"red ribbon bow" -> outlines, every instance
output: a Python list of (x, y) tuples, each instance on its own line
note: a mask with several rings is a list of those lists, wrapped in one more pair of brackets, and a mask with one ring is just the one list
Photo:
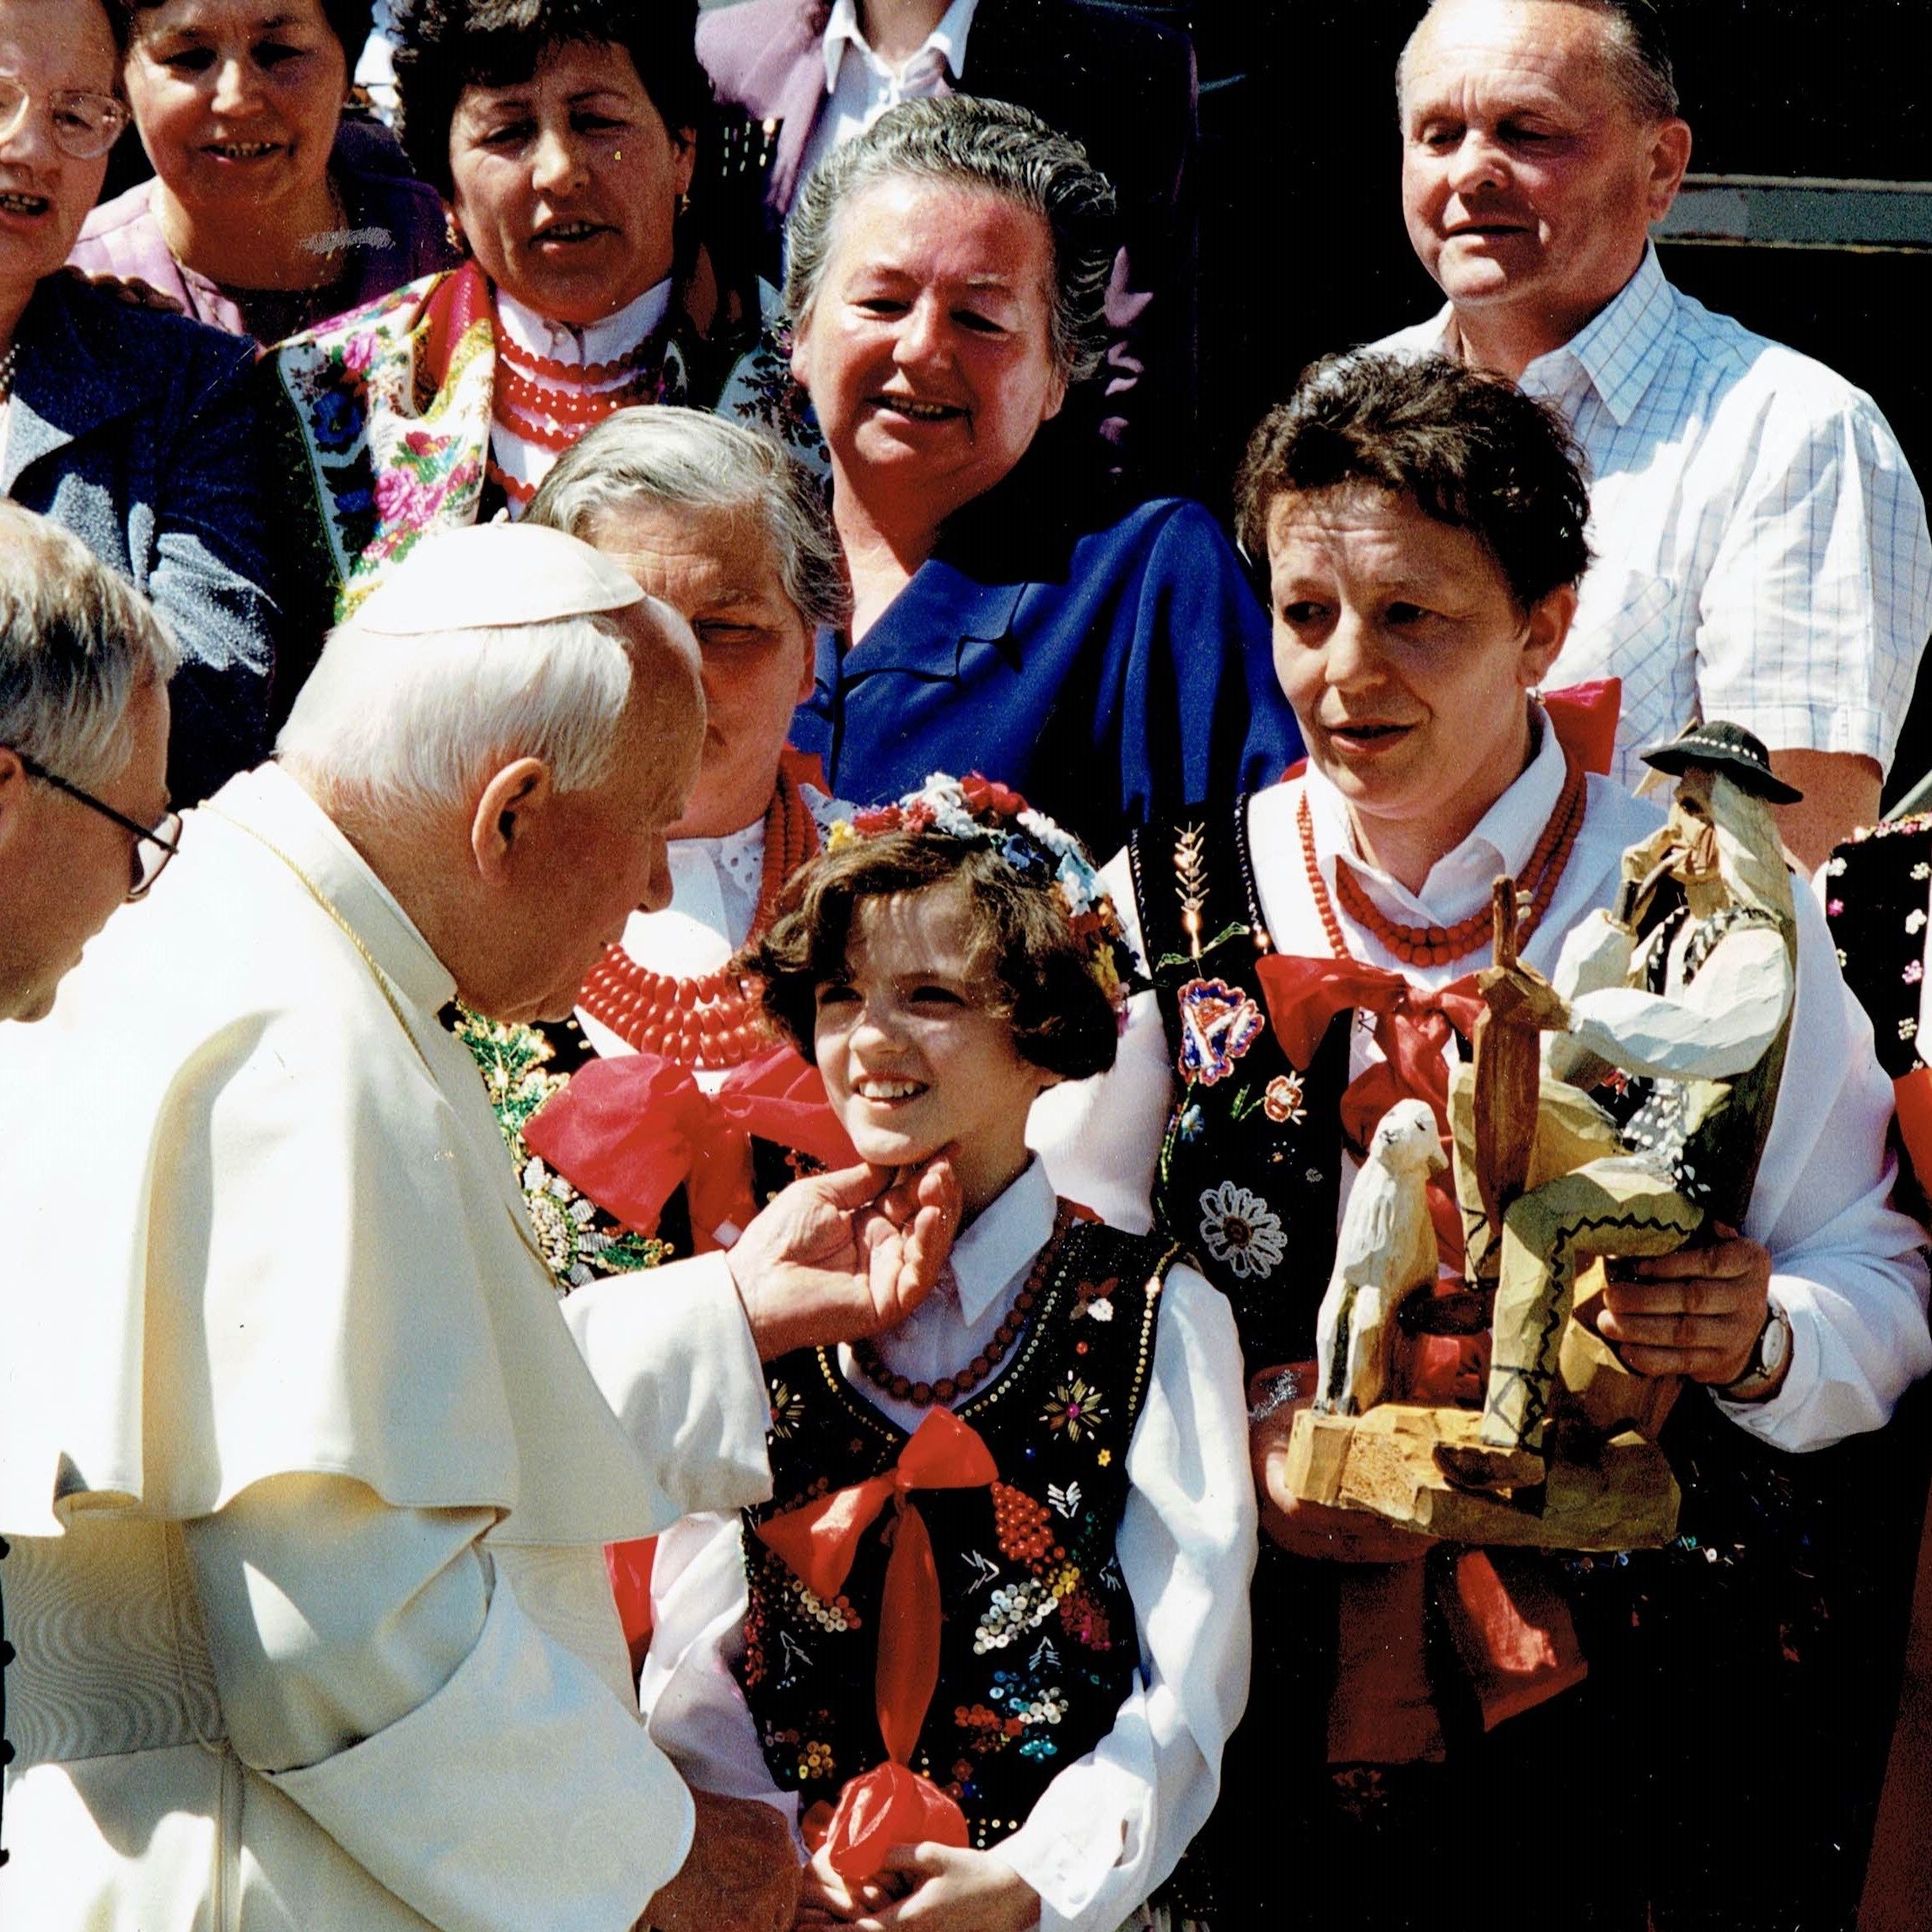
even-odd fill
[(934, 1409), (912, 1434), (893, 1469), (766, 1520), (756, 1532), (821, 1599), (834, 1600), (842, 1590), (864, 1535), (891, 1502), (897, 1510), (877, 1619), (876, 1710), (889, 1762), (845, 1786), (827, 1838), (829, 1863), (848, 1879), (871, 1876), (891, 1847), (930, 1838), (964, 1846), (968, 1840), (963, 1813), (934, 1786), (907, 1770), (937, 1682), (941, 1621), (939, 1587), (930, 1538), (912, 1494), (917, 1489), (976, 1488), (998, 1480), (998, 1467), (979, 1434), (949, 1410)]
[[(1443, 1054), (1453, 1029), (1468, 1038), (1486, 1008), (1471, 974), (1430, 993), (1414, 987), (1401, 974), (1348, 959), (1272, 955), (1257, 962), (1257, 973), (1271, 1020), (1290, 1063), (1305, 1071), (1335, 1014), (1353, 1008), (1375, 1014), (1374, 1039), (1385, 1057), (1348, 1084), (1339, 1105), (1343, 1138), (1359, 1156), (1382, 1116), (1400, 1100), (1415, 1097), (1430, 1106), (1446, 1145), (1449, 1068)], [(1445, 1258), (1459, 1267), (1462, 1253), (1461, 1214), (1445, 1171), (1428, 1185), (1431, 1216)]]
[(694, 1247), (702, 1253), (729, 1245), (720, 1230), (742, 1230), (756, 1212), (750, 1144), (753, 1136), (774, 1142), (836, 1169), (853, 1164), (858, 1157), (815, 1070), (788, 1045), (733, 1069), (715, 1095), (706, 1094), (686, 1068), (645, 1052), (586, 1063), (525, 1126), (525, 1143), (582, 1193), (628, 1226), (647, 1235), (654, 1232), (665, 1203), (681, 1184), (687, 1184)]

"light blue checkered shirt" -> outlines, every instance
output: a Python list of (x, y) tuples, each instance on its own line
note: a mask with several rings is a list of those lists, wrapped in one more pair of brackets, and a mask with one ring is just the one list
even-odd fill
[[(1770, 746), (1863, 754), (1889, 767), (1932, 620), (1932, 548), (1923, 497), (1892, 433), (1873, 401), (1820, 363), (1710, 312), (1667, 283), (1652, 247), (1624, 289), (1569, 342), (1526, 367), (1520, 386), (1563, 409), (1591, 467), (1591, 564), (1569, 641), (1548, 681), (1556, 685), (1616, 675), (1625, 685), (1616, 775), (1632, 783), (1644, 773), (1634, 756), (1700, 717), (1728, 718), (1752, 730)], [(1373, 346), (1414, 354), (1444, 350), (1451, 339), (1450, 309)]]

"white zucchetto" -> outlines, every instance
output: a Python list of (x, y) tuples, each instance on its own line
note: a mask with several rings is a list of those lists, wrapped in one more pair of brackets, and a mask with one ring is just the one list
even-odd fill
[(533, 525), (492, 523), (433, 534), (422, 539), (356, 613), (355, 627), (366, 634), (404, 637), (545, 623), (622, 610), (643, 600), (645, 595), (633, 578), (589, 546), (561, 531)]

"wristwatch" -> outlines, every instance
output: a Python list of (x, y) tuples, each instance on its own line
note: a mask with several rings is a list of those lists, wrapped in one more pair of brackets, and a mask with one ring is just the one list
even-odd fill
[(1787, 1312), (1776, 1300), (1768, 1300), (1766, 1317), (1752, 1354), (1743, 1372), (1731, 1381), (1717, 1386), (1713, 1392), (1728, 1401), (1750, 1402), (1767, 1399), (1781, 1383), (1789, 1365), (1793, 1348), (1792, 1327)]

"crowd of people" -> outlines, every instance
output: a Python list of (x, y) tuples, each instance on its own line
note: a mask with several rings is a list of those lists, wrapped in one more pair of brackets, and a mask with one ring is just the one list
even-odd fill
[[(1192, 54), (1181, 31), (1085, 0), (0, 0), (0, 1062), (19, 1123), (0, 1159), (0, 1580), (6, 1745), (0, 1913), (36, 1930), (1245, 1932), (1266, 1926), (1849, 1927), (1870, 1850), (1932, 1448), (1911, 1391), (1930, 1369), (1919, 995), (1932, 930), (1932, 826), (1874, 825), (1932, 620), (1932, 542), (1921, 492), (1877, 405), (1831, 371), (1674, 289), (1651, 241), (1692, 154), (1654, 0), (1421, 0), (1395, 79), (1407, 228), (1442, 311), (1281, 377), (1232, 486), (1233, 527), (1186, 494), (1193, 347)], [(1391, 1109), (1420, 1124), (1430, 1312), (1401, 1324), (1390, 1372), (1410, 1399), (1483, 1413), (1453, 1485), (1533, 1508), (1553, 1461), (1569, 1276), (1523, 1260), (1531, 1193), (1550, 1248), (1622, 1256), (1574, 1333), (1670, 1460), (1682, 1499), (1666, 1546), (1590, 1555), (1446, 1542), (1297, 1487), (1295, 1423), (1318, 1402), (1319, 1314)], [(1472, 1046), (1485, 1004), (1536, 1031), (1575, 1150), (1499, 1219), (1468, 1179)], [(124, 134), (153, 172), (100, 202)]]

